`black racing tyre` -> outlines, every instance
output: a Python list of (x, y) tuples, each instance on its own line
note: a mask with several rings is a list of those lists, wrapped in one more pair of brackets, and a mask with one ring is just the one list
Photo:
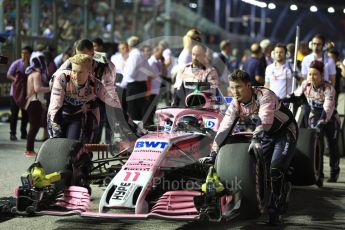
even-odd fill
[(240, 216), (242, 218), (255, 218), (261, 215), (264, 211), (269, 196), (266, 169), (263, 159), (255, 160), (254, 154), (248, 153), (249, 143), (234, 143), (232, 144), (226, 144), (222, 146), (217, 156), (216, 163), (216, 170), (221, 180), (227, 188), (235, 192), (240, 192), (241, 197)]
[(49, 139), (43, 143), (40, 149), (37, 157), (36, 162), (40, 162), (46, 174), (57, 172), (65, 172), (65, 174), (60, 182), (57, 182), (55, 185), (58, 190), (59, 190), (66, 186), (70, 183), (71, 171), (69, 175), (68, 170), (71, 169), (69, 165), (70, 160), (70, 156), (79, 151), (82, 145), (79, 141), (75, 140), (68, 139), (62, 138), (55, 138)]
[(319, 136), (315, 131), (317, 130), (300, 128), (299, 131), (299, 137), (297, 142), (295, 154), (292, 160), (291, 165), (293, 169), (292, 174), (290, 178), (292, 184), (297, 185), (306, 186), (315, 184), (321, 178), (323, 159), (323, 148), (322, 143)]

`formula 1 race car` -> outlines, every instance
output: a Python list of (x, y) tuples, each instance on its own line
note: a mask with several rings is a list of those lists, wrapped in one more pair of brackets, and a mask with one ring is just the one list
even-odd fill
[[(86, 218), (137, 219), (156, 218), (190, 220), (227, 221), (237, 217), (250, 218), (256, 218), (264, 211), (269, 195), (269, 185), (264, 160), (252, 153), (248, 153), (249, 142), (252, 134), (247, 132), (238, 132), (232, 134), (221, 148), (217, 156), (215, 166), (200, 164), (197, 159), (208, 155), (216, 132), (223, 118), (222, 110), (226, 109), (225, 98), (218, 101), (210, 94), (198, 91), (186, 97), (186, 108), (168, 108), (156, 110), (158, 121), (157, 130), (139, 138), (135, 143), (131, 151), (123, 155), (115, 154), (114, 161), (122, 166), (114, 169), (112, 180), (108, 184), (100, 200), (98, 212), (91, 212), (90, 187), (87, 178), (76, 174), (91, 169), (92, 165), (86, 164), (82, 167), (75, 162), (66, 173), (66, 162), (70, 162), (71, 154), (78, 155), (77, 159), (85, 158), (84, 164), (90, 157), (90, 152), (101, 149), (106, 150), (104, 145), (81, 145), (76, 141), (64, 139), (52, 139), (43, 144), (36, 160), (45, 171), (40, 181), (48, 180), (46, 184), (42, 183), (38, 186), (32, 186), (36, 183), (32, 181), (22, 183), (30, 186), (21, 186), (17, 194), (18, 200), (17, 208), (24, 212), (59, 215), (78, 214)], [(48, 177), (51, 173), (65, 171), (55, 182)], [(24, 197), (33, 193), (38, 193), (28, 206)], [(48, 199), (50, 194), (54, 194), (55, 202)]]

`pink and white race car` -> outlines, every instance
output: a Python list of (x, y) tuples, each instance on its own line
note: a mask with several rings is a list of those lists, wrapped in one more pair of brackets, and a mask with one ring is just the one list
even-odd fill
[[(156, 110), (158, 121), (157, 129), (137, 139), (129, 156), (121, 158), (116, 154), (117, 160), (123, 162), (122, 167), (114, 171), (114, 176), (107, 186), (100, 200), (98, 212), (90, 211), (90, 199), (87, 190), (73, 186), (64, 190), (64, 195), (58, 199), (58, 205), (67, 209), (64, 213), (73, 214), (77, 213), (86, 218), (135, 219), (158, 218), (169, 219), (194, 220), (227, 221), (239, 216), (247, 218), (254, 218), (259, 216), (264, 210), (267, 201), (269, 185), (267, 181), (265, 165), (262, 159), (257, 159), (254, 154), (248, 153), (248, 149), (251, 133), (239, 132), (230, 136), (219, 152), (214, 168), (207, 165), (199, 164), (198, 159), (209, 154), (214, 135), (218, 129), (223, 117), (222, 111), (226, 110), (226, 104), (223, 96), (219, 102), (206, 93), (199, 92), (189, 95), (186, 99), (187, 108), (168, 108)], [(47, 173), (61, 170), (63, 160), (59, 164), (47, 157), (47, 152), (66, 151), (72, 145), (69, 141), (54, 139), (45, 143), (41, 148), (38, 159)], [(42, 214), (56, 214), (61, 212), (48, 211), (43, 208), (38, 211)], [(56, 142), (66, 143), (66, 147), (57, 147)], [(93, 146), (93, 150), (97, 150), (97, 146)]]

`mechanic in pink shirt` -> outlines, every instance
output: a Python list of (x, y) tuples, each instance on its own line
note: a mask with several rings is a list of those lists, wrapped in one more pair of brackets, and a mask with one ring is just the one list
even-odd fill
[(215, 91), (219, 86), (219, 77), (215, 68), (211, 67), (207, 65), (206, 49), (203, 45), (199, 44), (192, 47), (192, 62), (184, 66), (179, 72), (177, 76), (176, 81), (174, 86), (175, 90), (173, 99), (172, 106), (185, 107), (185, 97), (194, 91), (194, 86), (189, 87), (188, 83), (206, 82), (210, 83), (210, 87), (213, 94), (215, 95)]
[[(90, 143), (94, 133), (94, 128), (99, 122), (99, 107), (96, 99), (98, 98), (110, 107), (121, 111), (121, 105), (116, 93), (114, 90), (109, 90), (102, 80), (97, 78), (92, 70), (92, 64), (93, 60), (91, 56), (86, 54), (77, 54), (68, 60), (72, 63), (72, 70), (61, 70), (61, 69), (54, 74), (55, 75), (52, 87), (51, 100), (48, 112), (48, 129), (50, 138), (61, 137), (80, 140), (84, 143)], [(135, 125), (130, 123), (129, 128), (133, 131)], [(112, 118), (117, 116), (113, 115)]]
[[(335, 107), (336, 101), (335, 102), (336, 95), (334, 87), (328, 82), (323, 79), (324, 64), (321, 61), (313, 60), (309, 66), (307, 79), (302, 82), (301, 86), (286, 98), (283, 99), (284, 102), (296, 102), (299, 98), (304, 97), (306, 98), (310, 109), (310, 113), (308, 119), (308, 127), (318, 127), (326, 137), (330, 152), (330, 162), (331, 174), (328, 182), (336, 182), (338, 178), (340, 170), (339, 163), (339, 153), (337, 141), (337, 135), (340, 125), (340, 119)], [(321, 176), (323, 181), (323, 168), (321, 168)]]
[(287, 181), (286, 176), (287, 171), (295, 151), (297, 136), (298, 136), (297, 125), (292, 113), (281, 103), (276, 95), (271, 90), (261, 87), (252, 87), (249, 74), (241, 70), (236, 70), (229, 75), (230, 85), (230, 89), (234, 99), (229, 106), (221, 123), (213, 144), (211, 153), (209, 157), (202, 158), (198, 161), (202, 163), (213, 163), (220, 148), (224, 142), (231, 134), (236, 123), (240, 120), (246, 123), (254, 123), (256, 127), (254, 131), (249, 149), (249, 152), (255, 153), (255, 155), (262, 154), (266, 162), (270, 169), (270, 173), (272, 192), (269, 208), (270, 223), (275, 224), (280, 223), (282, 215), (286, 210), (287, 197), (291, 189), (291, 183)]

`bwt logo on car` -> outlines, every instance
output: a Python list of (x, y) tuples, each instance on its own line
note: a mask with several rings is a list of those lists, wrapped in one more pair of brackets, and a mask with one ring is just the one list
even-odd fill
[(152, 148), (157, 149), (155, 148), (164, 149), (168, 144), (168, 142), (152, 141), (137, 141), (135, 147), (136, 148)]

